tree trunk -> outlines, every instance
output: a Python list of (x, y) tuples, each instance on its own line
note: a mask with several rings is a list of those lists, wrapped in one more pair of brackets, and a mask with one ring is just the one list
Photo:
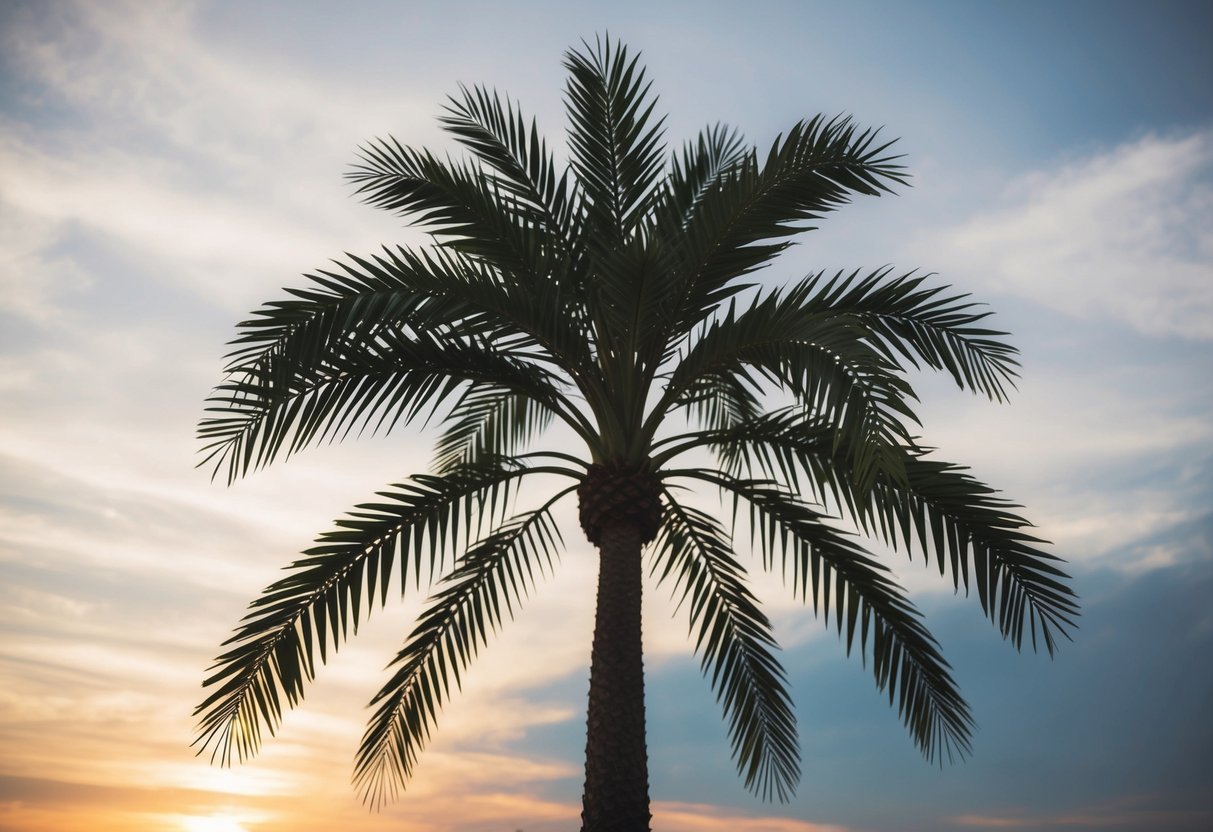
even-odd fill
[(586, 776), (583, 797), (582, 832), (650, 832), (641, 621), (642, 565), (642, 534), (634, 524), (626, 522), (603, 528), (599, 538), (600, 566), (595, 627), (592, 651), (587, 725)]

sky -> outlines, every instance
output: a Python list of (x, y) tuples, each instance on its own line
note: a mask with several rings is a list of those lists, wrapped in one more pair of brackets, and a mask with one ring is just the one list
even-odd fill
[(250, 600), (335, 519), (385, 485), (427, 469), (433, 435), (420, 428), (308, 451), (228, 487), (199, 470), (194, 430), (239, 320), (334, 258), (427, 241), (395, 217), (360, 204), (343, 178), (361, 142), (390, 134), (411, 145), (451, 149), (434, 118), (459, 83), (485, 83), (520, 101), (558, 148), (563, 136), (562, 53), (606, 31), (641, 51), (667, 119), (670, 148), (720, 120), (762, 148), (804, 116), (845, 113), (898, 139), (913, 186), (840, 209), (761, 275), (770, 286), (822, 269), (920, 269), (988, 304), (1022, 352), (1023, 378), (1006, 405), (959, 393), (944, 377), (916, 376), (924, 442), (1006, 493), (1067, 562), (1084, 609), (1079, 628), (1053, 659), (1005, 644), (977, 606), (918, 562), (890, 560), (941, 644), (978, 723), (970, 760), (940, 768), (924, 761), (862, 666), (775, 580), (754, 572), (754, 588), (776, 624), (800, 725), (804, 777), (790, 803), (766, 804), (747, 793), (729, 757), (726, 729), (667, 586), (646, 585), (645, 634), (653, 829), (663, 832), (856, 832), (1074, 829), (1175, 832), (1213, 828), (1213, 611), (1213, 151), (1213, 6), (1205, 2), (847, 3), (593, 3), (2, 2), (0, 11), (0, 829), (17, 831), (240, 832), (354, 830), (553, 832), (578, 826), (595, 557), (566, 505), (560, 567), (475, 662), (404, 795), (377, 814), (366, 811), (349, 781), (370, 698), (424, 599), (419, 592), (375, 614), (329, 663), (256, 760), (225, 770), (190, 749), (203, 674)]

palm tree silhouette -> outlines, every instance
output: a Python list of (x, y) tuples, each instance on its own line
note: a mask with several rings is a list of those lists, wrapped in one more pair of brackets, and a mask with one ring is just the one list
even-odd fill
[[(396, 657), (358, 752), (354, 779), (375, 806), (404, 786), (452, 688), (491, 632), (516, 612), (563, 546), (552, 507), (577, 495), (582, 529), (600, 555), (587, 725), (583, 829), (648, 830), (650, 820), (641, 639), (642, 554), (685, 605), (702, 667), (721, 704), (738, 770), (749, 788), (768, 799), (788, 799), (800, 776), (796, 725), (771, 625), (749, 588), (730, 525), (686, 501), (687, 486), (710, 485), (727, 498), (766, 570), (779, 571), (793, 592), (861, 653), (927, 759), (950, 758), (969, 750), (972, 719), (933, 638), (884, 565), (832, 521), (841, 517), (880, 542), (934, 559), (956, 587), (975, 588), (983, 610), (1015, 647), (1040, 640), (1051, 654), (1079, 611), (1065, 575), (1009, 504), (959, 466), (931, 458), (912, 433), (915, 398), (905, 371), (923, 366), (948, 373), (959, 386), (1001, 402), (1016, 375), (1015, 349), (982, 323), (989, 312), (914, 273), (816, 274), (774, 290), (746, 278), (852, 195), (880, 195), (905, 179), (889, 144), (845, 118), (800, 121), (761, 155), (729, 128), (711, 126), (666, 162), (661, 119), (639, 60), (608, 38), (567, 53), (568, 167), (563, 170), (517, 106), (482, 87), (461, 89), (440, 120), (467, 154), (452, 160), (387, 139), (366, 144), (350, 178), (368, 203), (409, 218), (439, 245), (350, 258), (246, 320), (200, 427), (206, 462), (230, 481), (314, 443), (427, 418), (441, 426), (432, 471), (391, 486), (338, 522), (253, 604), (206, 680), (197, 744), (225, 763), (253, 754), (315, 672), (390, 588), (433, 579), (436, 589)], [(559, 422), (583, 444), (580, 453), (534, 446), (546, 428)], [(514, 500), (522, 480), (568, 483), (523, 511)]]

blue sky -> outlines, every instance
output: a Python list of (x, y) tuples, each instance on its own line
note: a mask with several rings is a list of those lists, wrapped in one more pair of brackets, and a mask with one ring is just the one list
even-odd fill
[(822, 268), (921, 268), (989, 303), (1022, 352), (1023, 380), (1011, 402), (1000, 406), (956, 392), (945, 378), (919, 377), (925, 441), (1012, 497), (1070, 566), (1085, 609), (1079, 631), (1055, 658), (1013, 651), (976, 609), (920, 564), (891, 559), (953, 664), (979, 725), (970, 761), (941, 769), (925, 764), (863, 668), (774, 581), (757, 575), (755, 588), (775, 620), (797, 703), (805, 762), (798, 796), (788, 805), (764, 805), (746, 793), (729, 760), (725, 728), (664, 587), (648, 589), (646, 636), (655, 829), (784, 832), (1001, 829), (1194, 830), (1213, 827), (1212, 619), (1207, 602), (1213, 579), (1213, 69), (1213, 5), (1206, 3), (519, 3), (120, 3), (9, 2), (0, 9), (0, 662), (0, 827), (28, 830), (102, 829), (258, 832), (281, 829), (558, 830), (576, 825), (594, 566), (570, 509), (561, 569), (477, 663), (461, 697), (448, 706), (410, 792), (379, 815), (367, 815), (347, 781), (367, 702), (421, 598), (374, 615), (254, 762), (230, 771), (210, 768), (187, 749), (202, 673), (249, 600), (344, 509), (429, 463), (429, 436), (420, 430), (314, 450), (226, 489), (195, 469), (194, 427), (238, 320), (332, 258), (425, 239), (353, 199), (341, 177), (362, 141), (389, 133), (410, 144), (449, 148), (433, 119), (459, 82), (490, 84), (520, 101), (558, 147), (563, 134), (561, 56), (566, 48), (606, 30), (642, 51), (668, 120), (671, 147), (716, 120), (736, 126), (761, 147), (803, 116), (846, 112), (899, 138), (914, 187), (843, 208), (762, 275), (772, 286)]

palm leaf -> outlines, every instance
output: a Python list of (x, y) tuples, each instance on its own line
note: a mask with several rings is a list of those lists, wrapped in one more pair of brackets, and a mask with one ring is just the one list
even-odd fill
[(759, 381), (749, 367), (743, 365), (732, 372), (708, 374), (694, 380), (686, 386), (678, 400), (673, 403), (674, 408), (687, 410), (693, 421), (704, 426), (706, 432), (723, 431), (748, 424), (762, 417), (761, 397), (764, 392)]
[(535, 572), (550, 572), (561, 538), (547, 507), (572, 489), (561, 492), (543, 508), (518, 516), (494, 529), (465, 553), (419, 618), (405, 645), (388, 667), (398, 667), (390, 680), (371, 701), (370, 706), (376, 708), (358, 750), (354, 778), (367, 801), (374, 809), (405, 786), (437, 718), (438, 709), (451, 695), (451, 683), (461, 687), (462, 673), (488, 639), (490, 629), (495, 633), (503, 624), (503, 610), (511, 618), (535, 584)]
[(416, 332), (394, 327), (383, 327), (351, 343), (337, 342), (314, 356), (314, 364), (289, 360), (273, 353), (237, 367), (208, 400), (208, 410), (225, 415), (202, 420), (198, 436), (207, 442), (203, 463), (214, 461), (216, 471), (226, 463), (230, 479), (270, 462), (283, 452), (289, 455), (313, 443), (346, 435), (354, 428), (390, 431), (401, 419), (408, 422), (439, 407), (465, 382), (484, 382), (532, 398), (554, 410), (560, 407), (552, 393), (561, 386), (553, 373), (483, 341), (436, 331)]
[(961, 388), (984, 393), (991, 399), (1003, 402), (1007, 397), (1006, 385), (1013, 385), (1017, 372), (1016, 349), (1000, 339), (1007, 333), (974, 326), (992, 313), (972, 311), (980, 304), (965, 301), (968, 295), (945, 295), (945, 287), (921, 288), (925, 277), (911, 273), (890, 279), (891, 267), (885, 267), (862, 278), (857, 270), (846, 276), (841, 271), (827, 281), (820, 272), (806, 280), (810, 293), (805, 309), (835, 312), (852, 316), (864, 322), (870, 331), (872, 339), (891, 361), (905, 360), (917, 368), (919, 359), (932, 369), (947, 371)]
[(806, 288), (803, 284), (788, 291), (760, 296), (742, 313), (731, 302), (727, 313), (705, 326), (691, 348), (669, 377), (666, 399), (692, 396), (697, 386), (713, 376), (734, 374), (749, 366), (757, 370), (764, 379), (793, 393), (803, 407), (835, 427), (834, 446), (850, 458), (857, 482), (871, 484), (882, 472), (894, 478), (902, 477), (900, 445), (910, 440), (902, 420), (918, 421), (909, 404), (914, 392), (896, 373), (896, 367), (862, 338), (862, 327), (846, 316), (806, 311)]
[(441, 472), (491, 456), (512, 456), (524, 444), (547, 428), (553, 419), (553, 411), (536, 402), (532, 397), (493, 384), (475, 383), (466, 387), (444, 420), (443, 433), (436, 439), (434, 470)]
[(865, 490), (854, 483), (848, 462), (833, 450), (827, 427), (794, 407), (682, 442), (683, 450), (711, 443), (721, 452), (722, 469), (734, 476), (755, 471), (777, 478), (795, 491), (808, 490), (821, 502), (831, 502), (847, 513), (865, 533), (876, 535), (886, 544), (935, 559), (941, 576), (950, 573), (955, 587), (969, 590), (972, 571), (982, 609), (1016, 648), (1022, 648), (1026, 638), (1036, 648), (1038, 635), (1051, 656), (1057, 648), (1058, 635), (1068, 638), (1079, 611), (1073, 590), (1064, 582), (1069, 576), (1056, 565), (1061, 560), (1038, 547), (1043, 541), (1026, 531), (1032, 524), (1012, 511), (1019, 506), (1003, 498), (992, 488), (974, 479), (963, 466), (926, 458), (918, 448), (904, 449), (904, 481), (882, 478)]
[(698, 435), (694, 444), (687, 442), (687, 447), (710, 446), (717, 454), (722, 472), (737, 477), (748, 477), (755, 473), (778, 480), (795, 492), (812, 496), (813, 500), (823, 505), (833, 505), (854, 515), (863, 495), (849, 474), (851, 460), (836, 450), (834, 429), (828, 420), (802, 407), (793, 406), (765, 413), (722, 430)]
[(973, 723), (967, 703), (961, 696), (933, 637), (923, 626), (920, 615), (889, 575), (888, 570), (849, 537), (828, 525), (824, 517), (773, 482), (742, 480), (700, 471), (683, 474), (716, 484), (750, 506), (750, 525), (768, 570), (777, 565), (797, 596), (811, 603), (827, 624), (831, 622), (830, 607), (834, 607), (833, 623), (842, 637), (849, 655), (857, 640), (862, 658), (867, 663), (867, 648), (871, 647), (872, 669), (878, 689), (885, 692), (927, 760), (954, 759), (968, 754)]
[(858, 521), (891, 545), (917, 549), (928, 559), (933, 552), (941, 575), (950, 570), (955, 584), (969, 590), (971, 569), (982, 609), (1016, 647), (1021, 648), (1027, 635), (1035, 650), (1038, 633), (1050, 655), (1056, 651), (1058, 634), (1068, 638), (1079, 611), (1074, 591), (1064, 582), (1069, 576), (1057, 566), (1061, 559), (1038, 548), (1043, 541), (1025, 531), (1031, 524), (1011, 510), (1019, 506), (997, 496), (997, 491), (971, 477), (963, 466), (914, 456), (906, 460), (907, 484), (882, 483), (872, 490), (870, 500), (859, 505)]
[[(443, 339), (460, 344), (478, 336), (492, 340), (497, 349), (543, 357), (543, 346), (523, 328), (538, 322), (523, 315), (516, 327), (500, 311), (500, 299), (484, 287), (494, 285), (454, 256), (416, 255), (403, 250), (367, 261), (353, 256), (354, 265), (339, 263), (340, 272), (324, 271), (309, 277), (313, 287), (290, 291), (294, 299), (269, 303), (240, 325), (241, 335), (231, 343), (238, 348), (229, 355), (228, 378), (209, 400), (209, 411), (224, 414), (203, 419), (198, 433), (207, 443), (200, 466), (214, 461), (216, 474), (226, 461), (229, 481), (272, 459), (289, 432), (290, 407), (302, 408), (299, 398), (324, 386), (345, 387), (347, 405), (355, 376), (369, 375), (388, 385), (401, 380), (391, 356), (386, 356), (383, 335), (398, 340), (405, 331), (425, 332), (422, 341), (433, 348)], [(360, 360), (356, 352), (366, 344), (372, 360)], [(413, 373), (413, 383), (424, 383), (424, 373)], [(334, 392), (332, 402), (341, 403), (342, 397)], [(265, 444), (260, 455), (256, 439)], [(541, 333), (552, 341), (552, 332)]]
[(573, 204), (570, 198), (567, 172), (558, 179), (552, 156), (533, 122), (528, 126), (521, 112), (510, 102), (503, 103), (499, 95), (479, 86), (472, 87), (460, 86), (460, 97), (451, 97), (440, 123), (492, 170), (495, 181), (528, 208), (526, 215), (549, 231), (564, 252), (570, 257), (580, 244), (573, 232)]
[(423, 571), (440, 571), (446, 554), (503, 510), (517, 479), (534, 470), (505, 460), (460, 468), (443, 476), (420, 476), (378, 494), (382, 501), (361, 505), (290, 566), (288, 576), (267, 587), (225, 646), (235, 645), (218, 657), (203, 685), (213, 690), (194, 712), (199, 719), (198, 753), (213, 746), (212, 756), (229, 765), (234, 752), (241, 761), (259, 749), (262, 725), (274, 734), (281, 719), (283, 700), (292, 707), (302, 699), (305, 683), (314, 678), (316, 652), (326, 662), (330, 637), (334, 651), (376, 602), (385, 603), (393, 570), (397, 572), (402, 593), (410, 576), (419, 584)]
[(711, 186), (745, 161), (749, 152), (738, 132), (721, 124), (717, 124), (702, 131), (694, 142), (685, 143), (681, 157), (674, 155), (666, 183), (666, 194), (658, 213), (658, 223), (670, 238), (675, 238), (683, 231)]
[(510, 272), (515, 280), (527, 282), (535, 289), (550, 281), (552, 273), (559, 270), (562, 242), (558, 230), (545, 226), (541, 212), (472, 164), (440, 160), (428, 151), (409, 148), (390, 137), (366, 144), (360, 151), (361, 161), (346, 176), (358, 186), (357, 191), (368, 204), (411, 218), (412, 224), (425, 228), (451, 248)]
[(590, 221), (590, 244), (606, 247), (626, 241), (650, 209), (663, 164), (664, 147), (662, 140), (664, 119), (652, 120), (656, 99), (649, 95), (650, 83), (646, 81), (638, 56), (630, 58), (624, 45), (608, 40), (598, 40), (594, 49), (583, 42), (584, 51), (567, 51), (564, 64), (569, 73), (566, 95), (570, 167), (583, 194)]
[[(634, 359), (632, 365), (638, 368), (637, 381), (647, 383), (664, 356), (667, 344), (660, 324), (671, 300), (674, 287), (669, 278), (672, 262), (661, 238), (638, 235), (624, 244), (593, 252), (593, 284), (588, 293), (597, 310), (597, 318), (602, 328), (599, 338), (599, 350)], [(621, 368), (621, 376), (629, 371)]]
[(661, 581), (674, 575), (674, 593), (681, 596), (680, 604), (689, 601), (690, 623), (704, 674), (709, 675), (728, 724), (732, 753), (747, 787), (764, 798), (787, 802), (799, 779), (799, 745), (790, 696), (786, 689), (786, 674), (772, 651), (777, 648), (770, 624), (744, 583), (744, 571), (735, 559), (726, 533), (711, 516), (678, 503), (667, 489), (663, 522), (653, 546), (654, 571), (661, 567)]
[[(353, 332), (369, 331), (390, 321), (408, 321), (428, 327), (440, 326), (465, 319), (476, 311), (447, 297), (440, 287), (452, 280), (451, 276), (434, 274), (430, 263), (408, 252), (402, 252), (399, 269), (389, 270), (373, 267), (360, 269), (345, 263), (336, 263), (341, 272), (324, 270), (304, 276), (312, 285), (303, 289), (286, 289), (293, 299), (269, 302), (237, 326), (242, 333), (230, 343), (238, 348), (229, 354), (228, 373), (268, 355), (278, 355), (293, 361), (315, 362), (314, 353), (334, 342), (351, 340)], [(356, 263), (366, 263), (353, 257)]]
[(825, 119), (819, 117), (798, 124), (774, 142), (763, 164), (753, 150), (742, 162), (723, 168), (715, 181), (708, 184), (679, 237), (682, 256), (678, 271), (683, 299), (671, 332), (686, 332), (707, 315), (730, 293), (729, 283), (767, 263), (788, 245), (786, 237), (815, 227), (809, 224), (850, 200), (850, 194), (878, 195), (889, 191), (891, 184), (905, 181), (895, 156), (885, 155), (892, 142), (876, 145), (877, 131), (859, 131), (848, 118)]

